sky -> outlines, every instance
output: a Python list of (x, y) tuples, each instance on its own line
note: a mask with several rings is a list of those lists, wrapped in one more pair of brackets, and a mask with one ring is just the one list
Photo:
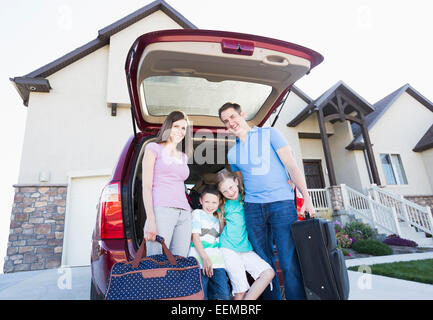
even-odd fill
[[(400, 1), (338, 0), (305, 0), (301, 1), (283, 0), (260, 1), (256, 0), (166, 0), (170, 5), (200, 29), (222, 30), (254, 34), (283, 40), (311, 48), (324, 56), (324, 61), (307, 76), (297, 82), (296, 86), (313, 99), (341, 80), (372, 104), (407, 83), (411, 85), (429, 100), (433, 102), (433, 89), (431, 77), (433, 69), (433, 42), (431, 38), (433, 23), (431, 16), (433, 2), (429, 0)], [(9, 78), (27, 74), (96, 38), (99, 30), (152, 2), (143, 0), (116, 1), (112, 0), (36, 0), (3, 1), (0, 13), (0, 96), (1, 100), (0, 133), (0, 273), (3, 273), (3, 263), (6, 252), (14, 193), (13, 185), (18, 182), (20, 162), (27, 115), (27, 110)]]

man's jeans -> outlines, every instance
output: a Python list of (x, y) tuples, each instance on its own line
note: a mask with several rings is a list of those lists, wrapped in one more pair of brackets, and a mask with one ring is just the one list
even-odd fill
[[(297, 220), (297, 211), (293, 200), (286, 200), (267, 203), (244, 203), (246, 225), (249, 239), (256, 253), (271, 265), (276, 273), (275, 262), (275, 258), (273, 250), (273, 240), (275, 243), (280, 267), (282, 271), (284, 279), (285, 296), (287, 300), (296, 299), (306, 299), (301, 273), (293, 239), (291, 233), (290, 224)], [(263, 299), (281, 300), (281, 293), (277, 275), (272, 282), (273, 291), (269, 285), (263, 293)]]

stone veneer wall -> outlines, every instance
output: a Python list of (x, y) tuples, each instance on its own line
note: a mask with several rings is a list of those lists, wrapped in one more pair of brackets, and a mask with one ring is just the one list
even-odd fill
[(340, 211), (344, 210), (343, 196), (342, 194), (341, 187), (339, 186), (331, 186), (327, 188), (329, 191), (331, 203), (331, 208), (332, 206), (333, 211)]
[(12, 212), (8, 245), (4, 266), (4, 273), (45, 269), (56, 268), (61, 265), (67, 190), (67, 185), (52, 185), (48, 186), (15, 186), (15, 194)]
[(433, 195), (429, 196), (404, 196), (404, 198), (415, 203), (424, 207), (429, 206), (433, 214)]

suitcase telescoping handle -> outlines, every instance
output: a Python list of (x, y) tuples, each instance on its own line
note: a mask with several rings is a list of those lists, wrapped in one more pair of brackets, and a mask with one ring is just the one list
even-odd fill
[[(132, 266), (134, 269), (138, 267), (140, 260), (147, 255), (146, 250), (146, 244), (145, 246), (146, 241), (144, 238), (132, 262)], [(164, 238), (160, 236), (156, 235), (156, 241), (160, 242), (162, 247), (163, 254), (166, 256), (171, 265), (176, 265), (176, 260), (171, 252), (167, 247), (165, 244)]]

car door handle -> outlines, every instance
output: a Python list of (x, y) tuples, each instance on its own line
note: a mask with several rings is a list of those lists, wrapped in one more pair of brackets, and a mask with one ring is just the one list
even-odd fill
[(266, 56), (262, 61), (262, 63), (270, 65), (279, 66), (288, 66), (289, 64), (289, 60), (285, 57), (283, 57), (275, 55), (269, 55), (271, 56)]

